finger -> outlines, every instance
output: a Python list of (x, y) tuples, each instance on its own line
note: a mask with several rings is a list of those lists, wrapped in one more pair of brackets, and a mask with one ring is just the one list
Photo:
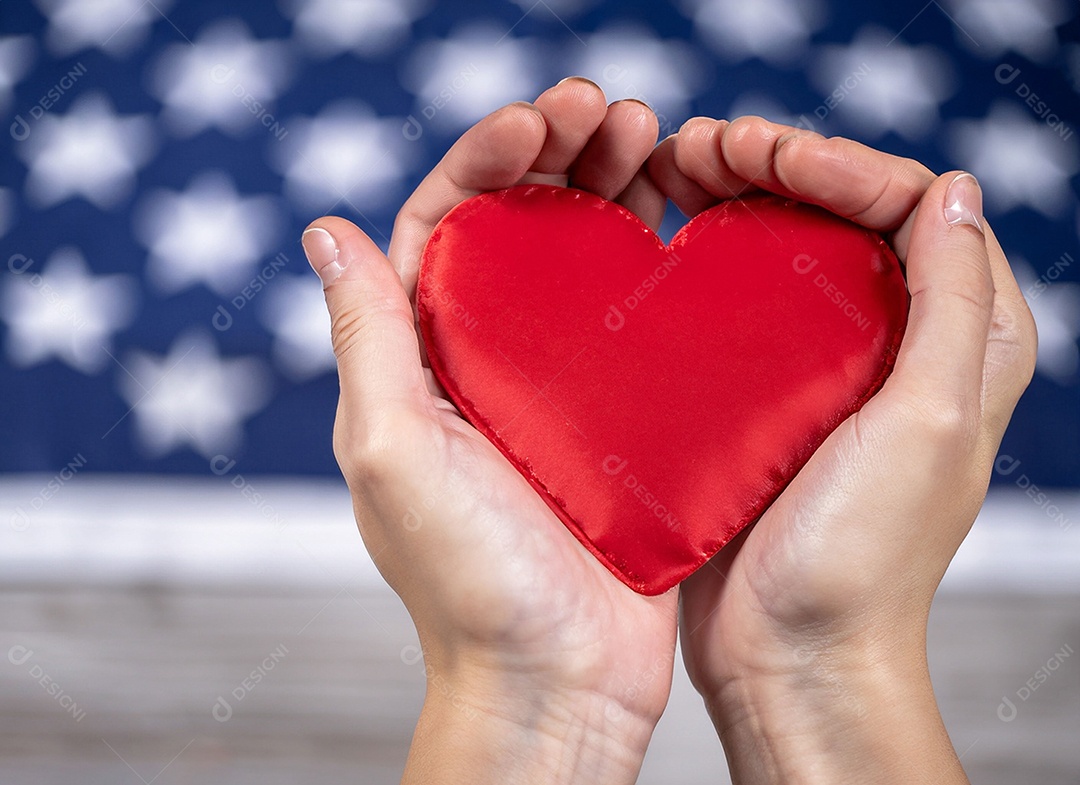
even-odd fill
[(920, 400), (930, 413), (979, 412), (981, 405), (984, 360), (994, 302), (994, 288), (983, 225), (981, 192), (976, 179), (967, 173), (951, 172), (936, 179), (922, 199), (912, 228), (906, 275), (911, 297), (908, 326), (892, 377), (888, 381), (882, 394), (889, 395), (894, 390), (902, 390), (909, 400)]
[(680, 170), (697, 183), (706, 191), (722, 200), (758, 189), (746, 180), (733, 172), (725, 159), (721, 149), (721, 140), (730, 122), (703, 117), (695, 117), (685, 122), (677, 135), (675, 147), (675, 161)]
[(331, 319), (331, 334), (338, 367), (341, 395), (340, 409), (347, 421), (361, 427), (377, 414), (393, 410), (419, 410), (430, 404), (420, 360), (411, 304), (394, 269), (375, 243), (353, 224), (341, 218), (325, 217), (313, 223), (303, 234), (302, 242), (310, 263), (323, 281), (326, 300)]
[(574, 187), (590, 191), (606, 199), (612, 200), (627, 187), (656, 144), (659, 128), (657, 117), (648, 106), (634, 99), (625, 99), (612, 104), (607, 108), (605, 117), (572, 167), (570, 173), (570, 183)]
[(547, 127), (546, 137), (542, 149), (531, 167), (532, 171), (550, 174), (565, 174), (585, 147), (590, 138), (604, 120), (607, 112), (606, 100), (602, 89), (591, 80), (575, 76), (563, 80), (540, 95), (534, 103), (544, 116)]
[(1017, 402), (1030, 382), (1034, 372), (1037, 349), (1037, 338), (1034, 320), (1005, 255), (990, 227), (984, 223), (986, 233), (990, 268), (994, 286), (994, 308), (984, 362), (984, 416), (991, 439), (996, 442), (1003, 434)]
[(615, 201), (628, 209), (636, 215), (655, 232), (659, 229), (664, 216), (666, 205), (666, 197), (652, 181), (644, 166), (634, 176), (627, 187), (618, 196)]
[(677, 135), (672, 134), (655, 147), (646, 163), (646, 169), (651, 180), (666, 197), (671, 200), (684, 215), (691, 217), (719, 203), (720, 200), (684, 173), (675, 162), (675, 149), (677, 142)]
[(458, 203), (479, 193), (513, 186), (530, 169), (545, 144), (546, 119), (534, 105), (520, 101), (497, 110), (474, 125), (453, 145), (440, 162), (424, 179), (403, 206), (395, 221), (389, 252), (389, 257), (398, 273), (409, 297), (414, 294), (422, 250), (437, 222)]
[[(757, 117), (744, 117), (733, 121), (724, 132), (721, 144), (724, 158), (734, 173), (765, 189), (820, 206), (876, 231), (892, 232), (900, 230), (936, 176), (916, 161), (883, 153), (847, 139), (822, 137), (815, 133), (769, 122)], [(906, 259), (908, 231), (904, 231), (894, 238), (894, 246), (901, 257)]]

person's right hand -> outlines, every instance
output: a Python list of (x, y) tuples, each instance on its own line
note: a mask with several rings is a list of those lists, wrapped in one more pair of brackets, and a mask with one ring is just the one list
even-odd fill
[(324, 282), (341, 387), (334, 437), (335, 453), (352, 494), (359, 529), (376, 565), (407, 606), (420, 636), (429, 688), (406, 770), (406, 781), (452, 783), (581, 782), (627, 783), (634, 782), (648, 741), (667, 700), (674, 657), (677, 589), (653, 598), (633, 593), (583, 548), (510, 462), (460, 415), (435, 384), (421, 357), (412, 304), (421, 252), (437, 222), (463, 199), (525, 181), (568, 183), (626, 205), (656, 229), (666, 202), (641, 168), (656, 143), (658, 120), (640, 101), (620, 101), (608, 106), (597, 85), (573, 78), (546, 91), (533, 104), (515, 103), (490, 115), (464, 134), (400, 210), (387, 256), (354, 225), (339, 218), (319, 218), (304, 234), (305, 251)]
[(953, 172), (937, 177), (920, 164), (858, 145), (745, 116), (731, 123), (696, 118), (659, 146), (648, 163), (655, 183), (691, 216), (725, 198), (761, 188), (818, 205), (886, 235), (905, 266), (911, 301), (909, 322), (895, 368), (880, 392), (834, 431), (762, 517), (682, 585), (682, 647), (688, 670), (718, 727), (735, 783), (967, 782), (937, 712), (926, 663), (926, 625), (931, 600), (949, 562), (970, 527), (984, 498), (997, 448), (1012, 411), (1034, 370), (1035, 325), (1001, 248), (982, 217), (979, 187), (971, 176)]

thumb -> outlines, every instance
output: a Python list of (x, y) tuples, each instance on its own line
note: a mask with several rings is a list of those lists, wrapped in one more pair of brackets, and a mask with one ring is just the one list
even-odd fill
[(426, 392), (411, 304), (392, 265), (376, 244), (354, 224), (338, 217), (324, 217), (310, 225), (302, 235), (302, 244), (310, 264), (323, 282), (325, 296), (330, 316), (333, 347), (337, 359), (341, 396), (339, 416), (344, 415), (350, 422), (369, 421), (390, 409), (415, 408)]
[(954, 171), (938, 177), (922, 197), (913, 220), (907, 255), (907, 280), (911, 298), (908, 326), (893, 375), (895, 387), (904, 382), (910, 390), (920, 390), (947, 408), (960, 403), (977, 405), (981, 396), (984, 359), (994, 305), (995, 291), (982, 213), (982, 193), (977, 181), (970, 173)]

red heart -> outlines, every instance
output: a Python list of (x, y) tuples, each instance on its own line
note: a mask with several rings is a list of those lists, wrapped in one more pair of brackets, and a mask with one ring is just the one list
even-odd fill
[(815, 207), (769, 195), (728, 201), (693, 218), (667, 246), (629, 210), (583, 191), (533, 184), (480, 195), (458, 205), (438, 224), (423, 253), (418, 293), (420, 323), (433, 371), (461, 413), (511, 461), (579, 540), (624, 583), (642, 594), (660, 594), (693, 572), (767, 508), (831, 431), (879, 390), (892, 368), (907, 320), (908, 296), (898, 260), (879, 235)]

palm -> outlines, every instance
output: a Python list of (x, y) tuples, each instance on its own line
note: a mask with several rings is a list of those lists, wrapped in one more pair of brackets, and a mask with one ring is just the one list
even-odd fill
[[(751, 530), (728, 547), (708, 566), (683, 584), (684, 644), (692, 671), (707, 660), (711, 678), (720, 678), (729, 669), (748, 664), (760, 666), (762, 657), (771, 655), (767, 648), (806, 628), (834, 630), (848, 619), (890, 612), (913, 593), (912, 564), (919, 564), (919, 596), (930, 596), (966, 531), (945, 525), (950, 521), (975, 519), (981, 496), (952, 494), (950, 489), (970, 486), (973, 479), (964, 475), (966, 461), (942, 459), (943, 434), (910, 422), (912, 408), (902, 402), (907, 393), (894, 378), (871, 402), (838, 427)], [(934, 562), (927, 565), (926, 543), (937, 539), (942, 544)]]
[[(588, 553), (502, 454), (460, 416), (429, 378), (423, 406), (393, 431), (409, 460), (395, 476), (394, 489), (364, 512), (368, 518), (397, 519), (405, 508), (405, 527), (391, 532), (361, 525), (371, 553), (413, 553), (415, 561), (405, 569), (399, 564), (380, 565), (415, 614), (426, 617), (419, 628), (437, 626), (484, 645), (508, 665), (530, 671), (571, 670), (581, 689), (598, 690), (631, 711), (658, 716), (668, 695), (676, 632), (677, 590), (659, 597), (644, 597), (629, 590)], [(538, 129), (530, 113), (514, 106), (491, 116), (463, 136), (402, 209), (389, 253), (409, 296), (414, 294), (420, 253), (437, 220), (459, 200), (479, 192), (539, 178), (583, 188), (642, 210), (643, 203), (621, 196), (656, 142), (656, 116), (639, 104), (616, 103), (606, 108), (601, 92), (587, 82), (567, 83), (549, 90), (535, 102), (545, 121)], [(411, 578), (419, 571), (441, 589), (437, 597), (411, 603)], [(644, 211), (658, 224), (665, 199), (652, 192)]]
[[(606, 696), (650, 714), (663, 709), (669, 680), (672, 663), (676, 630), (677, 590), (657, 597), (645, 597), (628, 589), (586, 551), (517, 471), (481, 434), (450, 411), (439, 411), (440, 448), (429, 457), (434, 465), (429, 477), (454, 477), (441, 514), (452, 516), (457, 542), (466, 544), (445, 558), (466, 575), (485, 575), (483, 586), (460, 585), (461, 592), (478, 602), (477, 593), (483, 591), (483, 615), (465, 615), (456, 622), (467, 635), (496, 644), (529, 668), (559, 668), (571, 652), (585, 684), (596, 685), (602, 673)], [(455, 598), (446, 598), (450, 608), (466, 607)]]

